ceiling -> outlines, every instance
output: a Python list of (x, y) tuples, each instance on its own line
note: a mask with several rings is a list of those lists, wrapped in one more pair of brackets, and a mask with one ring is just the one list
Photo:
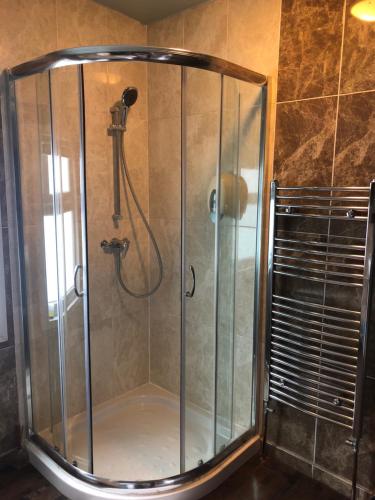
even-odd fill
[(147, 24), (161, 19), (195, 5), (201, 3), (206, 0), (95, 0), (99, 3), (105, 6), (116, 10), (131, 17), (136, 19), (142, 23)]

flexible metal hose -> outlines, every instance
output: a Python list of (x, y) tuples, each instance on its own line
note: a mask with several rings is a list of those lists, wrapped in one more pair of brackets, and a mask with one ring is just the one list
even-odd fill
[(130, 296), (137, 298), (146, 298), (152, 295), (159, 288), (163, 278), (163, 264), (160, 252), (155, 238), (151, 228), (143, 212), (130, 177), (127, 165), (123, 142), (123, 135), (122, 133), (117, 142), (118, 146), (117, 155), (118, 153), (120, 159), (123, 187), (125, 196), (127, 196), (127, 192), (126, 181), (127, 181), (132, 197), (142, 220), (151, 240), (156, 256), (158, 262), (159, 272), (158, 282), (149, 291), (142, 293), (138, 293), (131, 290), (124, 281), (122, 277), (121, 266), (122, 268), (121, 261), (122, 257), (119, 253), (115, 254), (115, 268), (117, 277), (120, 285)]

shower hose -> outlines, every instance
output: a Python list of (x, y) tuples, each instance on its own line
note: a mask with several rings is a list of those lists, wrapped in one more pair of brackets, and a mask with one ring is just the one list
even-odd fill
[(131, 290), (122, 278), (122, 265), (121, 263), (122, 257), (120, 253), (115, 253), (115, 268), (118, 281), (122, 288), (130, 295), (135, 298), (146, 298), (152, 295), (159, 288), (163, 278), (163, 264), (160, 252), (155, 238), (151, 228), (144, 214), (130, 177), (125, 154), (123, 140), (123, 134), (121, 134), (118, 141), (118, 154), (120, 159), (122, 179), (125, 198), (126, 198), (128, 204), (128, 193), (126, 183), (127, 181), (134, 202), (150, 238), (156, 255), (159, 269), (159, 275), (156, 284), (148, 291), (144, 293), (138, 293)]

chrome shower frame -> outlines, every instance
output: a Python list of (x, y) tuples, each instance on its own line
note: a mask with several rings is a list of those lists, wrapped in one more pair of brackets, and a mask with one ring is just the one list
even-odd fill
[[(15, 312), (21, 347), (21, 367), (23, 383), (25, 445), (29, 452), (32, 463), (55, 484), (65, 483), (68, 491), (76, 492), (74, 498), (101, 498), (85, 491), (90, 487), (95, 487), (106, 494), (106, 498), (126, 498), (131, 490), (144, 490), (144, 495), (139, 491), (141, 498), (164, 498), (163, 491), (168, 490), (168, 498), (196, 498), (197, 493), (192, 492), (195, 481), (211, 478), (206, 486), (198, 485), (199, 491), (207, 493), (217, 485), (244, 462), (260, 450), (262, 428), (259, 423), (261, 416), (262, 389), (260, 385), (262, 365), (258, 358), (259, 349), (260, 297), (260, 267), (262, 248), (262, 191), (264, 170), (267, 99), (267, 76), (215, 57), (180, 49), (134, 46), (92, 46), (57, 51), (4, 71), (1, 76), (1, 96), (3, 127), (5, 134), (6, 173), (8, 181), (8, 199), (13, 198), (12, 203), (15, 215), (13, 241), (13, 249), (16, 255), (12, 275), (13, 292), (17, 297)], [(257, 414), (255, 432), (248, 431), (209, 461), (191, 470), (169, 478), (150, 481), (114, 481), (98, 477), (93, 474), (92, 418), (91, 390), (90, 339), (88, 326), (84, 331), (87, 414), (87, 430), (89, 438), (89, 472), (80, 469), (69, 462), (33, 431), (30, 349), (27, 327), (27, 315), (24, 254), (23, 249), (23, 230), (20, 183), (20, 163), (15, 91), (15, 81), (40, 73), (49, 72), (55, 68), (77, 66), (79, 84), (81, 148), (80, 156), (81, 172), (85, 172), (85, 140), (83, 64), (99, 62), (116, 62), (137, 61), (182, 66), (182, 80), (184, 76), (184, 66), (213, 72), (256, 85), (262, 89), (262, 104), (258, 207), (258, 223), (256, 249), (256, 290), (254, 296), (254, 344), (253, 360), (255, 365), (254, 380)], [(68, 485), (63, 478), (64, 474), (79, 480), (79, 486)], [(185, 162), (184, 145), (182, 145), (182, 158), (181, 162), (182, 178), (185, 179)], [(85, 306), (87, 312), (89, 304), (86, 271)], [(81, 186), (82, 197), (85, 204), (86, 185), (84, 181)], [(184, 346), (184, 328), (181, 332), (182, 357)], [(87, 237), (85, 224), (83, 224), (84, 240), (87, 249)], [(184, 276), (181, 276), (181, 286), (184, 291)], [(182, 369), (181, 384), (185, 381)]]

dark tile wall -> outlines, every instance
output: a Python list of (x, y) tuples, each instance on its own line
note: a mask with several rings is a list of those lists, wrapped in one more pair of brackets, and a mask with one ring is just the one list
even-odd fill
[[(358, 186), (368, 185), (375, 175), (375, 23), (366, 23), (354, 18), (349, 12), (355, 0), (283, 0), (282, 8), (274, 176), (282, 185), (329, 185)], [(344, 444), (350, 433), (335, 425), (320, 421), (291, 409), (277, 407), (269, 420), (269, 442), (278, 447), (276, 451), (294, 462), (300, 458), (301, 468), (309, 471), (315, 477), (347, 493), (353, 467), (351, 448)], [(364, 432), (360, 447), (358, 477), (361, 486), (375, 494), (375, 314), (373, 310), (369, 336), (368, 375), (366, 386)], [(337, 289), (326, 289), (326, 299), (347, 308), (361, 298), (348, 289), (337, 295)], [(335, 234), (347, 234), (348, 225), (332, 225)], [(296, 291), (300, 294), (312, 292), (307, 289)]]
[(19, 440), (18, 410), (16, 377), (15, 354), (13, 325), (12, 312), (12, 300), (10, 274), (9, 246), (5, 184), (4, 159), (4, 155), (2, 139), (1, 110), (0, 108), (0, 221), (1, 239), (3, 246), (3, 261), (0, 261), (0, 266), (4, 267), (5, 284), (1, 283), (0, 287), (5, 285), (8, 338), (7, 342), (0, 342), (0, 457), (6, 454), (19, 446)]

